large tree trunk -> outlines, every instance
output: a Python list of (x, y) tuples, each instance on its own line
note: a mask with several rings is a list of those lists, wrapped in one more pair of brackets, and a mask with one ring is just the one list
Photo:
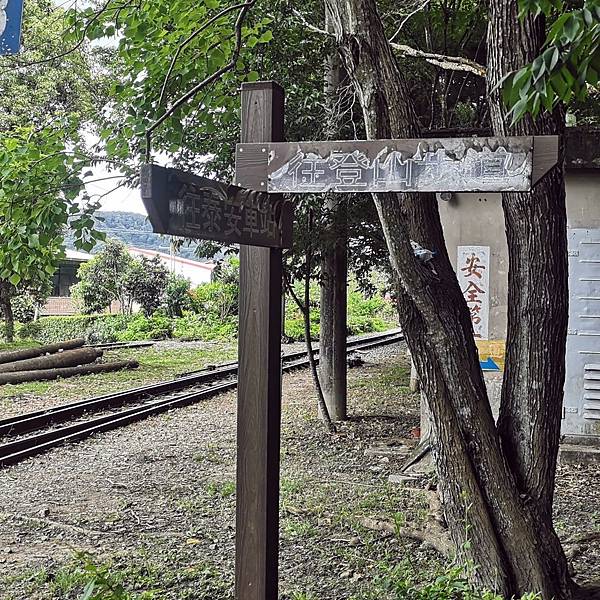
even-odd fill
[(0, 284), (0, 309), (2, 312), (2, 317), (4, 320), (4, 336), (6, 341), (10, 343), (14, 341), (14, 317), (12, 309), (11, 296), (11, 285), (6, 281), (2, 281)]
[[(568, 598), (570, 590), (565, 579), (555, 576), (563, 570), (562, 557), (545, 552), (545, 543), (554, 538), (548, 515), (539, 514), (536, 503), (521, 495), (514, 475), (504, 455), (488, 401), (468, 311), (447, 254), (434, 194), (374, 194), (394, 269), (401, 283), (401, 323), (424, 389), (431, 414), (434, 439), (433, 448), (445, 513), (454, 542), (463, 556), (480, 567), (471, 574), (475, 581), (508, 597), (530, 591), (541, 592), (544, 598)], [(367, 135), (370, 139), (418, 137), (420, 128), (410, 100), (410, 93), (388, 43), (374, 0), (326, 0), (345, 65), (363, 109)], [(433, 263), (435, 272), (415, 258), (410, 243), (411, 239), (436, 253)]]
[[(544, 551), (554, 561), (556, 584), (565, 590), (569, 584), (566, 561), (559, 541), (551, 526), (556, 464), (559, 444), (565, 370), (565, 352), (568, 316), (568, 283), (567, 226), (563, 164), (563, 152), (561, 148), (558, 165), (536, 185), (532, 193), (503, 193), (503, 200), (509, 257), (507, 356), (498, 426), (505, 455), (516, 478), (520, 493), (532, 500), (538, 511)], [(545, 21), (542, 17), (519, 20), (517, 3), (511, 0), (491, 0), (488, 36), (488, 83), (492, 123), (495, 135), (563, 135), (565, 118), (562, 108), (551, 114), (545, 112), (535, 120), (528, 116), (511, 128), (507, 108), (502, 102), (499, 82), (507, 74), (531, 62), (539, 55), (545, 39)]]

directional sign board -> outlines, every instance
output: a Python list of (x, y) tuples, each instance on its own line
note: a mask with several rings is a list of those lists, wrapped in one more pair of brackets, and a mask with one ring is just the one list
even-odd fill
[(222, 183), (179, 170), (161, 167), (157, 165), (143, 165), (141, 172), (141, 186), (142, 198), (155, 232), (191, 238), (212, 240), (228, 244), (241, 244), (277, 248), (291, 248), (292, 238), (292, 213), (291, 204), (280, 196), (273, 196)]
[(236, 183), (249, 189), (285, 193), (362, 192), (389, 192), (530, 191), (533, 185), (558, 161), (558, 136), (553, 136), (493, 138), (483, 137), (357, 141), (238, 144), (236, 158)]
[(0, 55), (17, 54), (20, 49), (21, 26), (23, 7), (23, 0), (0, 0)]

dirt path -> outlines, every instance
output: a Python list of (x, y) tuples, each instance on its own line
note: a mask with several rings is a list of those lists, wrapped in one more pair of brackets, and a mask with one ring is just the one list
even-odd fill
[[(228, 394), (198, 405), (167, 414), (55, 451), (0, 472), (0, 599), (7, 600), (77, 599), (87, 576), (73, 552), (86, 551), (139, 598), (214, 600), (232, 598), (235, 500), (235, 395)], [(431, 571), (442, 562), (432, 549), (383, 532), (363, 528), (361, 521), (365, 516), (404, 524), (422, 522), (428, 509), (425, 493), (413, 489), (425, 481), (405, 486), (386, 483), (390, 473), (398, 472), (399, 458), (365, 455), (365, 450), (378, 440), (407, 437), (418, 422), (418, 399), (408, 391), (408, 363), (403, 349), (396, 347), (370, 353), (364, 366), (350, 371), (350, 411), (354, 418), (330, 437), (316, 419), (316, 402), (307, 371), (285, 377), (282, 446), (281, 519), (281, 598), (292, 600), (339, 600), (357, 597), (386, 566), (406, 562), (417, 572)], [(584, 496), (598, 495), (599, 479), (591, 469), (562, 471), (556, 505), (565, 513), (562, 533), (568, 536), (578, 529), (589, 504)], [(600, 569), (591, 544), (581, 551), (575, 565), (589, 576), (600, 576)], [(585, 494), (577, 485), (584, 477), (587, 488)]]

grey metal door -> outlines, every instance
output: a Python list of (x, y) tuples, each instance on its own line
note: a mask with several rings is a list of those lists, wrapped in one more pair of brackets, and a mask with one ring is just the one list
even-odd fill
[(562, 433), (571, 436), (600, 437), (600, 229), (568, 229), (570, 306), (567, 342), (565, 394), (562, 427)]

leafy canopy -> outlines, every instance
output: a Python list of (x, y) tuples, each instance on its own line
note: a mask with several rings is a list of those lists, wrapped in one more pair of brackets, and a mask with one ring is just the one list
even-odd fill
[(0, 247), (0, 280), (8, 281), (13, 286), (24, 284), (39, 287), (55, 271), (58, 261), (64, 256), (63, 239), (64, 228), (68, 225), (73, 229), (76, 246), (87, 251), (101, 235), (94, 231), (92, 214), (96, 207), (94, 203), (81, 203), (78, 199), (82, 185), (82, 174), (88, 160), (81, 158), (76, 146), (69, 150), (69, 124), (59, 121), (50, 126), (36, 130), (32, 126), (21, 128), (0, 136), (0, 239), (4, 240)]
[(70, 26), (65, 37), (66, 43), (76, 44), (82, 39), (119, 38), (115, 52), (118, 77), (111, 90), (113, 102), (105, 111), (106, 125), (101, 132), (108, 154), (126, 159), (129, 154), (140, 155), (145, 152), (144, 132), (175, 105), (182, 96), (235, 60), (233, 68), (223, 73), (212, 83), (209, 93), (203, 92), (182, 103), (156, 133), (153, 145), (158, 149), (172, 153), (178, 151), (184, 138), (184, 128), (192, 126), (209, 136), (217, 130), (217, 123), (226, 123), (235, 117), (236, 89), (241, 81), (255, 81), (259, 74), (247, 66), (247, 56), (253, 53), (256, 46), (272, 40), (272, 33), (267, 27), (271, 20), (267, 17), (257, 18), (251, 12), (241, 26), (241, 47), (237, 57), (236, 21), (243, 3), (224, 0), (162, 0), (124, 5), (120, 0), (109, 0), (100, 11), (92, 7), (69, 12)]
[(592, 91), (599, 92), (598, 85), (600, 74), (600, 0), (585, 0), (580, 8), (566, 10), (568, 4), (562, 0), (519, 0), (520, 18), (530, 13), (536, 16), (555, 17), (549, 29), (543, 53), (530, 64), (509, 75), (504, 82), (504, 102), (510, 106), (513, 123), (518, 121), (528, 112), (535, 118), (543, 108), (549, 111), (562, 102), (568, 105), (572, 102), (585, 100)]

